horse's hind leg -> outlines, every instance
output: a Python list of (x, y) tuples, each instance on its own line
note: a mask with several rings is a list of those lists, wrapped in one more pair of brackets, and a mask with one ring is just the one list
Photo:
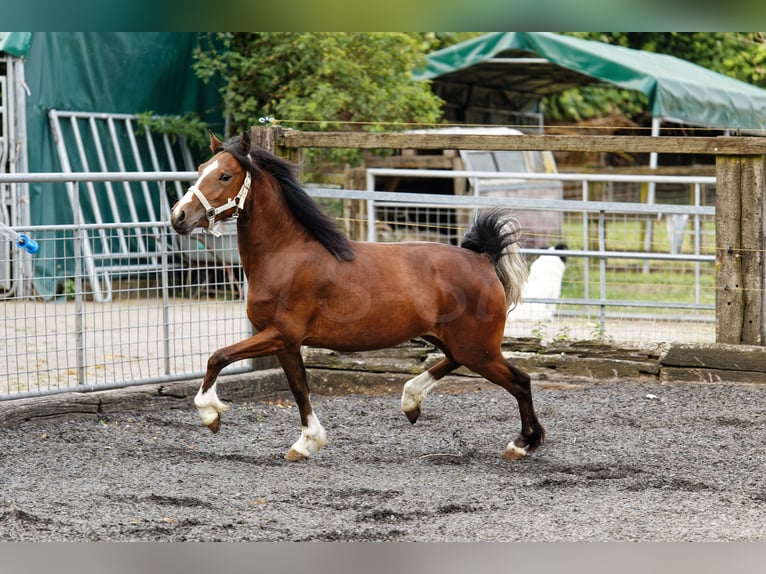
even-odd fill
[(291, 390), (299, 409), (301, 424), (301, 436), (292, 446), (285, 456), (287, 460), (294, 461), (306, 459), (326, 445), (327, 440), (325, 431), (312, 409), (309, 398), (309, 389), (305, 367), (300, 352), (290, 352), (277, 355), (286, 376)]
[(508, 444), (503, 454), (505, 458), (515, 460), (524, 457), (527, 453), (535, 450), (544, 442), (545, 430), (538, 420), (533, 406), (530, 377), (526, 373), (510, 364), (499, 352), (494, 359), (479, 366), (467, 366), (490, 381), (508, 390), (517, 399), (522, 424), (519, 436)]
[(404, 386), (401, 399), (401, 409), (413, 425), (420, 416), (421, 410), (421, 405), (427, 394), (430, 389), (437, 384), (440, 379), (460, 366), (460, 364), (454, 361), (451, 357), (447, 356), (428, 370), (408, 381)]

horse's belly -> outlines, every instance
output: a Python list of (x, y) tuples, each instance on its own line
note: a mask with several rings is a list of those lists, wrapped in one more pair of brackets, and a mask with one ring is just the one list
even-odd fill
[(389, 317), (388, 320), (353, 321), (346, 323), (339, 323), (322, 322), (314, 327), (304, 341), (305, 345), (347, 352), (366, 351), (391, 347), (423, 335), (430, 334), (430, 330), (424, 322), (414, 320), (410, 317), (402, 318)]

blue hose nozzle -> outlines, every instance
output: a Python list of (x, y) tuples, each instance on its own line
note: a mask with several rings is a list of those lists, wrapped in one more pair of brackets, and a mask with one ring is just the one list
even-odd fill
[(20, 248), (25, 249), (28, 253), (33, 254), (39, 250), (39, 246), (37, 242), (31, 239), (24, 234), (20, 234), (16, 241), (16, 245)]

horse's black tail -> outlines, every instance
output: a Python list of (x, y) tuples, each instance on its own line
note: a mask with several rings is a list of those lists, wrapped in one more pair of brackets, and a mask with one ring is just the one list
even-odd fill
[(521, 236), (521, 227), (518, 221), (512, 217), (510, 210), (497, 208), (479, 211), (473, 226), (469, 229), (461, 243), (461, 247), (480, 253), (486, 253), (489, 258), (495, 266), (496, 272), (505, 290), (507, 309), (515, 305), (520, 300), (523, 286), (527, 279), (528, 271), (524, 257), (519, 251), (517, 243)]

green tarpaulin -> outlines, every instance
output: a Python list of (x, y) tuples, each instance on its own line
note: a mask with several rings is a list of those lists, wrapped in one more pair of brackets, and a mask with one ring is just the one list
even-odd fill
[[(180, 115), (194, 111), (221, 134), (223, 123), (219, 94), (214, 84), (204, 85), (193, 72), (193, 52), (198, 40), (196, 33), (143, 32), (127, 33), (100, 32), (36, 32), (31, 33), (5, 33), (0, 39), (4, 43), (1, 49), (12, 55), (23, 56), (28, 96), (26, 100), (26, 125), (29, 172), (57, 172), (61, 170), (48, 117), (49, 110), (137, 114), (150, 111), (160, 115)], [(72, 208), (64, 185), (29, 184), (31, 223), (35, 225), (66, 224), (73, 222)], [(60, 247), (56, 241), (42, 241), (40, 253), (35, 259), (35, 286), (40, 294), (47, 296), (55, 292), (56, 286), (52, 278), (71, 274), (71, 261), (72, 242), (67, 242), (62, 252), (53, 252)]]
[(674, 57), (551, 33), (535, 32), (508, 32), (487, 34), (430, 54), (425, 68), (414, 75), (419, 79), (500, 89), (542, 97), (576, 86), (594, 82), (603, 82), (642, 92), (648, 97), (650, 113), (655, 117), (673, 122), (727, 129), (760, 130), (766, 128), (766, 90), (748, 84)]
[(29, 32), (0, 32), (0, 52), (4, 52), (16, 57), (21, 57), (25, 56), (29, 48), (32, 34)]

